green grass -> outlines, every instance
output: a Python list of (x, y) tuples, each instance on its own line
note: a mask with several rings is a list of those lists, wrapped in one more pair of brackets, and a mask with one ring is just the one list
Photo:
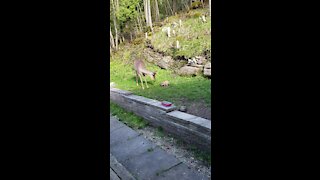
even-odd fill
[[(161, 101), (170, 101), (176, 105), (180, 105), (186, 101), (190, 102), (195, 101), (203, 101), (209, 108), (211, 104), (211, 80), (201, 76), (191, 77), (183, 77), (175, 75), (173, 72), (166, 70), (161, 69), (155, 65), (149, 64), (146, 65), (150, 71), (157, 71), (156, 81), (152, 81), (149, 77), (146, 78), (148, 83), (149, 87), (142, 90), (140, 81), (138, 87), (136, 84), (135, 73), (133, 69), (133, 59), (113, 59), (110, 63), (110, 82), (115, 82), (117, 88), (129, 91), (137, 95), (143, 96), (149, 98), (155, 99)], [(169, 87), (161, 87), (159, 84), (167, 79), (170, 83)]]
[[(160, 29), (154, 28), (158, 30), (154, 35), (150, 37), (151, 42), (155, 49), (159, 50), (173, 57), (182, 56), (189, 58), (196, 56), (203, 55), (204, 51), (209, 51), (210, 53), (211, 47), (211, 35), (209, 32), (211, 28), (211, 18), (206, 16), (206, 23), (202, 23), (198, 18), (209, 10), (206, 8), (204, 9), (199, 9), (193, 10), (186, 14), (182, 15), (172, 16), (169, 18), (169, 22), (162, 27), (168, 27), (173, 22), (179, 23), (179, 19), (183, 20), (182, 21), (182, 28), (178, 27), (175, 29), (176, 33), (174, 37), (172, 33), (170, 38)], [(177, 39), (182, 47), (177, 50), (171, 48), (171, 45), (175, 45)]]
[(148, 124), (148, 122), (130, 112), (125, 111), (124, 109), (114, 103), (110, 101), (110, 110), (111, 114), (117, 116), (119, 119), (121, 121), (128, 125), (130, 127), (136, 129), (140, 129), (146, 127)]

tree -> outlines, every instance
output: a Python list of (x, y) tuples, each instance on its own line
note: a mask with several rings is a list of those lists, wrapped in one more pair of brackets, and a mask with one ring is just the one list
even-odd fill
[(211, 0), (209, 0), (209, 15), (211, 18)]
[(152, 25), (151, 12), (150, 4), (150, 0), (144, 0), (144, 7), (146, 19), (146, 23), (149, 28), (150, 26), (151, 31), (153, 31)]
[(158, 2), (157, 0), (154, 0), (155, 4), (154, 6), (155, 8), (155, 20), (157, 23), (160, 19), (160, 16)]
[(118, 33), (116, 19), (116, 13), (115, 6), (113, 0), (111, 0), (112, 5), (113, 9), (113, 20), (115, 32), (115, 48), (117, 51), (118, 47)]

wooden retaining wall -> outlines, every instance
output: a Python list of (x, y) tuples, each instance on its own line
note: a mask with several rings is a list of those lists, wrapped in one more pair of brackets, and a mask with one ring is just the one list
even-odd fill
[(112, 101), (122, 107), (128, 111), (132, 112), (150, 122), (151, 125), (155, 127), (162, 127), (165, 131), (186, 142), (194, 145), (199, 148), (208, 152), (212, 151), (211, 150), (211, 121), (206, 119), (182, 112), (175, 110), (177, 109), (174, 105), (170, 107), (166, 107), (162, 106), (160, 101), (155, 100), (135, 95), (128, 91), (121, 90), (116, 88), (110, 88), (110, 97)]

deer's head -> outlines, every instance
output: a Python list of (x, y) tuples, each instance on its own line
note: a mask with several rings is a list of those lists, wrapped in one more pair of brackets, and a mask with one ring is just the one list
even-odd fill
[(156, 73), (158, 72), (153, 72), (150, 74), (150, 78), (153, 80), (157, 79), (156, 78)]

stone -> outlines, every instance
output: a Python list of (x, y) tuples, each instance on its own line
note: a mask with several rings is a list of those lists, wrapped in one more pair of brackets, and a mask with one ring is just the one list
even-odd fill
[(173, 111), (168, 113), (167, 114), (167, 115), (173, 117), (177, 119), (182, 119), (180, 120), (188, 121), (188, 120), (196, 118), (197, 116), (192, 115), (187, 113), (185, 113), (178, 111)]
[(186, 112), (187, 110), (186, 106), (181, 106), (179, 110), (183, 112)]
[(116, 93), (124, 95), (129, 95), (133, 93), (128, 91), (115, 88), (110, 88), (110, 92)]
[(209, 62), (205, 64), (204, 68), (207, 69), (211, 69), (211, 62)]
[(203, 65), (195, 64), (191, 64), (192, 67), (202, 68), (201, 69), (205, 66)]
[(165, 87), (169, 86), (170, 82), (169, 84), (169, 81), (165, 80), (167, 81), (164, 81), (159, 85)]
[[(172, 111), (176, 109), (176, 106), (173, 105), (168, 107), (162, 105), (160, 101), (155, 100), (147, 98), (141, 96), (131, 95), (132, 96), (127, 96), (127, 98), (131, 100), (139, 103), (140, 104), (148, 105), (152, 107), (152, 108), (156, 108), (162, 110), (166, 112), (168, 112)], [(131, 105), (134, 106), (136, 105), (134, 104)], [(135, 107), (131, 107), (133, 108)]]
[(204, 75), (206, 76), (210, 76), (211, 78), (211, 69), (204, 69)]
[(189, 66), (185, 66), (181, 68), (178, 72), (179, 75), (187, 75), (185, 76), (192, 75), (196, 75), (198, 74), (203, 70), (200, 68)]
[(155, 62), (156, 65), (163, 69), (167, 69), (171, 68), (174, 63), (174, 61), (171, 56), (165, 56), (162, 58), (160, 58), (156, 61)]

